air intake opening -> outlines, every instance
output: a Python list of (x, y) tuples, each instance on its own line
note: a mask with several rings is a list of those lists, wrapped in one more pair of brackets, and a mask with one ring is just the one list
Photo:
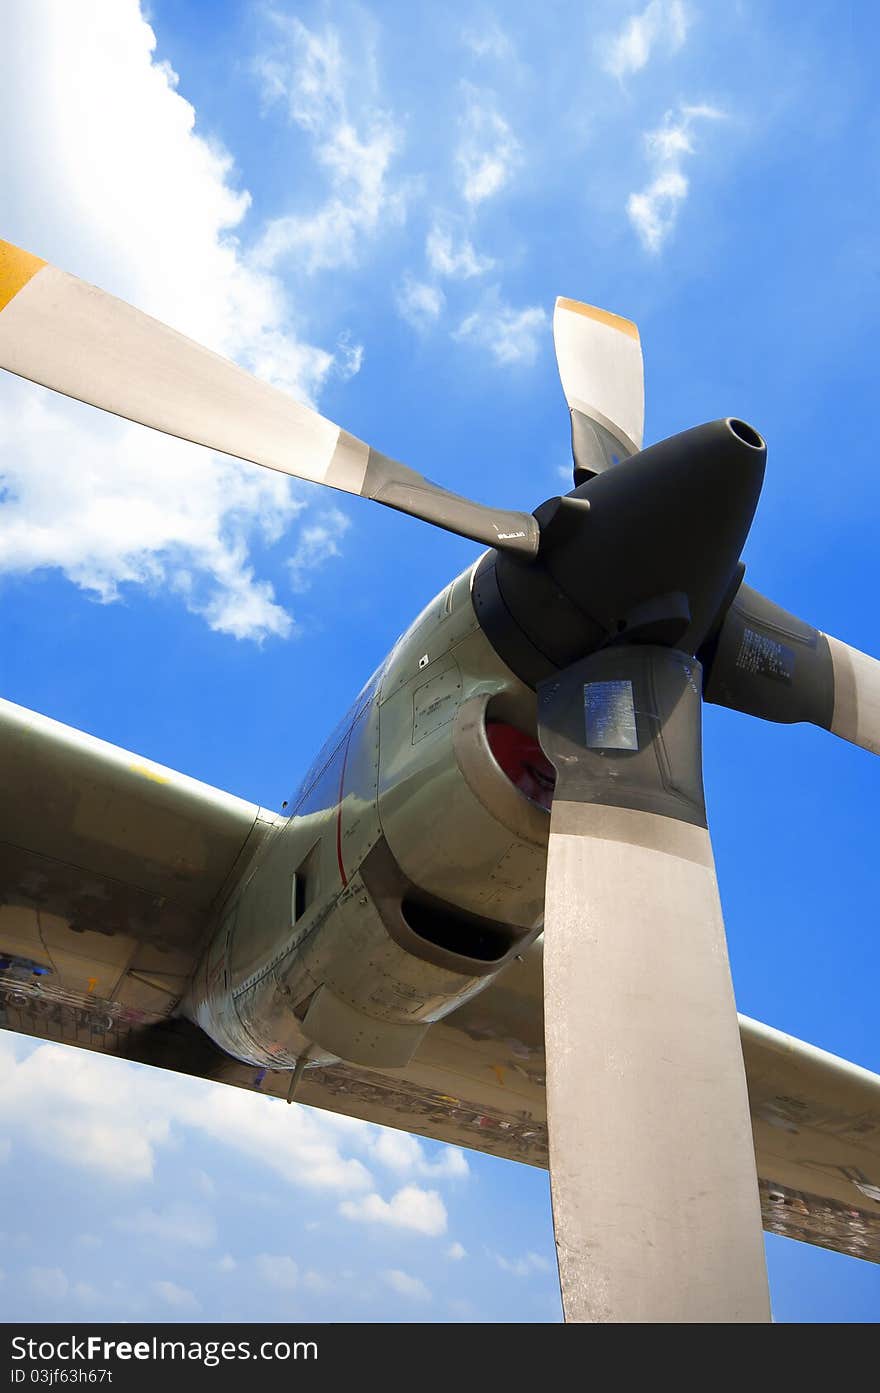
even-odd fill
[(748, 424), (737, 418), (730, 418), (728, 424), (733, 434), (744, 443), (753, 448), (761, 449), (765, 448), (765, 443), (757, 431)]
[(506, 722), (489, 717), (486, 721), (487, 740), (494, 759), (510, 781), (529, 801), (549, 811), (551, 806), (556, 779), (554, 767), (546, 757), (535, 737)]
[(503, 958), (522, 935), (522, 930), (471, 914), (441, 902), (430, 902), (406, 895), (401, 905), (401, 913), (408, 927), (421, 939), (452, 954), (482, 962), (495, 962)]

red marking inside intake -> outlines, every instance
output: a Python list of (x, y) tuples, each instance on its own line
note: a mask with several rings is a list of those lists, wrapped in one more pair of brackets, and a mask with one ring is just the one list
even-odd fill
[(526, 798), (549, 811), (551, 806), (556, 779), (555, 770), (534, 737), (504, 722), (489, 719), (486, 724), (487, 739), (494, 758), (508, 778)]

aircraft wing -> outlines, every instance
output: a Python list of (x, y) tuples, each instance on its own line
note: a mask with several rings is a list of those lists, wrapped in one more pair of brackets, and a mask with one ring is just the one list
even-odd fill
[[(275, 1095), (286, 1095), (290, 1075), (240, 1064), (219, 1051), (195, 1026), (173, 1014), (201, 953), (216, 908), (279, 819), (277, 815), (15, 705), (0, 700), (0, 1027)], [(547, 1165), (542, 1003), (541, 940), (484, 991), (431, 1029), (406, 1069), (382, 1072), (341, 1064), (307, 1070), (298, 1097), (303, 1103), (539, 1166)], [(852, 1255), (880, 1262), (880, 1077), (742, 1016), (740, 1026), (748, 1079), (765, 1229)]]
[(100, 1037), (108, 1031), (161, 1021), (174, 1010), (196, 965), (209, 926), (211, 908), (252, 855), (277, 815), (4, 700), (0, 702), (0, 1020), (22, 1006), (38, 1017), (36, 1033), (49, 1038)]

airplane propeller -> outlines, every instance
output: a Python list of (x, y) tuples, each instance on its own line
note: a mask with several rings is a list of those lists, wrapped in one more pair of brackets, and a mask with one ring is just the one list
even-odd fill
[(378, 452), (285, 393), (120, 300), (6, 242), (0, 241), (0, 366), (58, 392), (165, 433), (297, 477), (368, 498), (474, 540), (526, 555), (535, 555), (539, 536), (530, 514), (497, 510), (457, 496)]
[(880, 663), (804, 624), (744, 584), (740, 559), (761, 489), (766, 451), (759, 433), (734, 417), (709, 423), (643, 449), (643, 368), (638, 329), (617, 316), (563, 298), (556, 302), (554, 336), (561, 379), (571, 415), (576, 488), (530, 513), (493, 509), (457, 496), (382, 455), (290, 397), (131, 307), (7, 243), (0, 242), (0, 367), (115, 414), (255, 463), (372, 499), (494, 548), (480, 572), (500, 614), (499, 653), (538, 693), (538, 736), (557, 773), (548, 847), (544, 951), (548, 1129), (555, 1233), (565, 1316), (574, 1321), (764, 1321), (770, 1316), (745, 1074), (702, 782), (701, 698), (772, 721), (808, 721), (880, 753)]

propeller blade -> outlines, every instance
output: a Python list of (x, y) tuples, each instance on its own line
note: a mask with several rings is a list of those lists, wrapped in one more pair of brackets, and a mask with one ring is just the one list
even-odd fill
[(556, 301), (553, 323), (554, 340), (560, 377), (571, 415), (576, 485), (641, 449), (644, 423), (644, 373), (639, 333), (636, 324), (603, 310), (560, 296)]
[(719, 629), (701, 654), (706, 669), (705, 696), (708, 701), (777, 723), (805, 722), (815, 724), (864, 749), (880, 755), (880, 662), (798, 619), (750, 587), (742, 583)]
[(702, 793), (700, 663), (680, 651), (654, 646), (618, 645), (580, 661), (539, 687), (539, 736), (557, 772), (548, 855), (544, 940), (544, 994), (548, 1124), (553, 1212), (565, 1319), (590, 1322), (767, 1321), (770, 1317), (760, 1211), (746, 1083), (724, 929)]
[(484, 544), (531, 558), (538, 551), (538, 527), (531, 514), (494, 509), (455, 495), (378, 452), (280, 390), (112, 296), (0, 240), (0, 367), (64, 394), (165, 433), (298, 477), (368, 498)]

